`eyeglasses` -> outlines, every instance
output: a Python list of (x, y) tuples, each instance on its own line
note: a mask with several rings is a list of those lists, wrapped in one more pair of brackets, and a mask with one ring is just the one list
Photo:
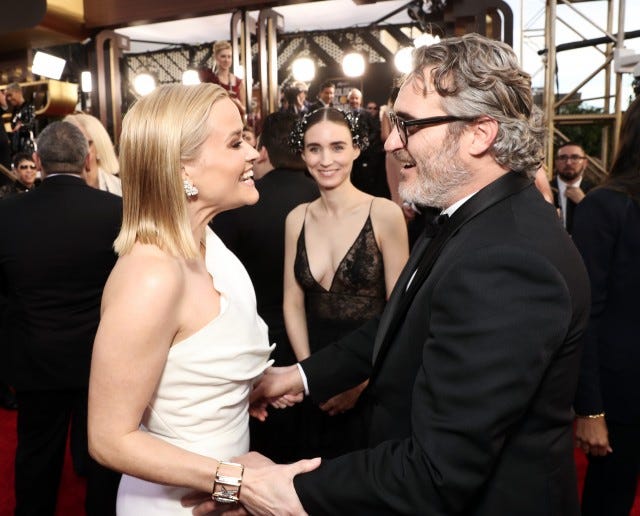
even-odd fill
[(557, 161), (562, 162), (570, 161), (577, 162), (587, 159), (585, 156), (575, 155), (558, 155), (556, 159)]
[(409, 132), (408, 127), (417, 126), (425, 127), (458, 121), (471, 121), (476, 119), (473, 117), (462, 117), (446, 115), (442, 116), (437, 116), (419, 119), (405, 120), (397, 115), (395, 112), (390, 112), (389, 115), (390, 120), (397, 130), (402, 144), (406, 147), (409, 136), (418, 131)]
[(30, 169), (35, 170), (37, 169), (36, 165), (19, 165), (18, 168), (21, 169)]

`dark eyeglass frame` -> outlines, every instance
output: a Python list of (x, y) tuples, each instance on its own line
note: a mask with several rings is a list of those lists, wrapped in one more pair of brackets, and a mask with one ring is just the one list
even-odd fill
[(572, 155), (560, 155), (556, 157), (556, 161), (566, 162), (568, 161), (579, 162), (584, 160), (588, 158), (586, 156)]
[(26, 169), (28, 168), (33, 170), (37, 170), (37, 166), (35, 165), (20, 165), (19, 164), (18, 169)]
[(398, 132), (401, 141), (404, 147), (406, 147), (410, 135), (407, 128), (410, 127), (428, 127), (456, 121), (464, 121), (468, 122), (476, 120), (478, 117), (461, 117), (449, 115), (442, 115), (418, 119), (406, 120), (399, 116), (394, 112), (390, 110), (389, 115), (390, 120)]

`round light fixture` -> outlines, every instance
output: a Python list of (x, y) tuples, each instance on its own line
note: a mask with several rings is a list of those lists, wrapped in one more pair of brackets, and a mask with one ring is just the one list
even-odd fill
[(394, 63), (397, 70), (404, 74), (409, 73), (412, 67), (412, 55), (414, 48), (412, 47), (404, 47), (397, 52), (394, 57)]
[(141, 96), (145, 96), (152, 92), (156, 87), (156, 80), (149, 72), (143, 72), (135, 76), (133, 84), (134, 90), (137, 94)]
[(343, 59), (342, 64), (343, 71), (347, 77), (358, 77), (363, 75), (365, 67), (364, 57), (360, 54), (356, 52), (350, 52), (345, 55)]
[(192, 69), (187, 69), (182, 74), (182, 84), (187, 85), (195, 85), (200, 84), (200, 80), (199, 75), (197, 71)]
[(315, 76), (315, 63), (311, 58), (307, 57), (300, 57), (293, 61), (292, 66), (292, 72), (293, 76), (296, 81), (308, 82), (312, 80)]

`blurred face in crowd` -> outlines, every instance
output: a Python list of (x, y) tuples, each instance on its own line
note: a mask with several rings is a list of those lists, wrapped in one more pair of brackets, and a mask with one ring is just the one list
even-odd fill
[(360, 109), (362, 101), (362, 97), (361, 93), (357, 90), (353, 90), (348, 94), (348, 99), (349, 105), (352, 110)]
[(26, 160), (26, 159), (19, 162), (16, 171), (18, 179), (21, 183), (28, 187), (33, 186), (36, 178), (37, 168), (35, 163), (31, 160)]
[(243, 129), (242, 136), (243, 140), (253, 147), (256, 148), (257, 144), (257, 140), (254, 131), (248, 128), (244, 128), (246, 129)]
[(219, 51), (215, 56), (216, 64), (218, 69), (227, 71), (230, 70), (232, 63), (232, 53), (230, 48), (226, 48), (228, 49), (223, 49)]
[(368, 102), (366, 108), (367, 112), (373, 116), (376, 117), (378, 116), (378, 107), (376, 103), (374, 102)]
[(15, 90), (6, 90), (5, 93), (6, 100), (9, 106), (14, 107), (21, 106), (24, 102), (24, 98), (21, 91)]
[(331, 86), (332, 87), (327, 87), (321, 90), (318, 96), (325, 105), (331, 105), (333, 102), (335, 94), (335, 87)]
[(578, 180), (582, 175), (587, 165), (587, 159), (584, 151), (579, 145), (566, 145), (559, 148), (556, 156), (555, 163), (556, 172), (561, 179), (568, 183), (572, 183)]

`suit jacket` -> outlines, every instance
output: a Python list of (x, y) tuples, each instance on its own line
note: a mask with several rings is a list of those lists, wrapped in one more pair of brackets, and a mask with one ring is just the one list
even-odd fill
[(268, 325), (271, 342), (276, 342), (277, 346), (272, 356), (278, 365), (289, 365), (296, 361), (287, 339), (282, 312), (283, 293), (284, 245), (284, 228), (286, 216), (296, 205), (316, 199), (320, 195), (316, 183), (301, 170), (275, 169), (254, 183), (261, 197), (255, 205), (243, 207), (219, 214), (211, 221), (210, 226), (232, 252), (241, 260), (252, 280), (256, 294), (258, 312)]
[[(577, 204), (567, 197), (567, 203), (566, 207), (567, 211), (566, 218), (566, 229), (569, 234), (572, 233), (574, 213)], [(559, 188), (557, 175), (550, 182), (554, 200), (554, 204), (556, 208), (561, 209), (561, 205), (559, 195)], [(580, 187), (585, 194), (595, 186), (593, 183), (583, 178), (580, 184)]]
[(122, 203), (119, 197), (90, 187), (79, 176), (57, 175), (44, 180), (39, 188), (30, 193), (3, 200), (0, 204), (0, 217), (3, 227), (0, 237), (0, 289), (8, 298), (7, 339), (11, 354), (11, 384), (21, 390), (85, 388), (88, 384), (91, 350), (98, 324), (102, 290), (116, 259), (112, 246), (121, 224)]
[(574, 515), (579, 514), (572, 439), (572, 406), (580, 358), (580, 338), (588, 316), (588, 280), (579, 255), (552, 208), (527, 179), (510, 172), (476, 194), (455, 212), (446, 228), (427, 245), (425, 238), (417, 243), (381, 317), (302, 362), (312, 396), (322, 400), (370, 376), (366, 397), (369, 404), (369, 447), (323, 463), (318, 470), (295, 478), (294, 484), (305, 509), (314, 516), (322, 514), (537, 515)]
[(623, 193), (606, 188), (600, 188), (590, 192), (576, 208), (573, 230), (573, 240), (581, 253), (590, 276), (592, 305), (589, 325), (584, 336), (585, 340), (580, 379), (576, 396), (575, 408), (577, 413), (583, 415), (605, 412), (608, 420), (626, 424), (638, 424), (640, 420), (640, 392), (637, 375), (640, 370), (640, 322), (637, 311), (640, 280), (640, 202)]

